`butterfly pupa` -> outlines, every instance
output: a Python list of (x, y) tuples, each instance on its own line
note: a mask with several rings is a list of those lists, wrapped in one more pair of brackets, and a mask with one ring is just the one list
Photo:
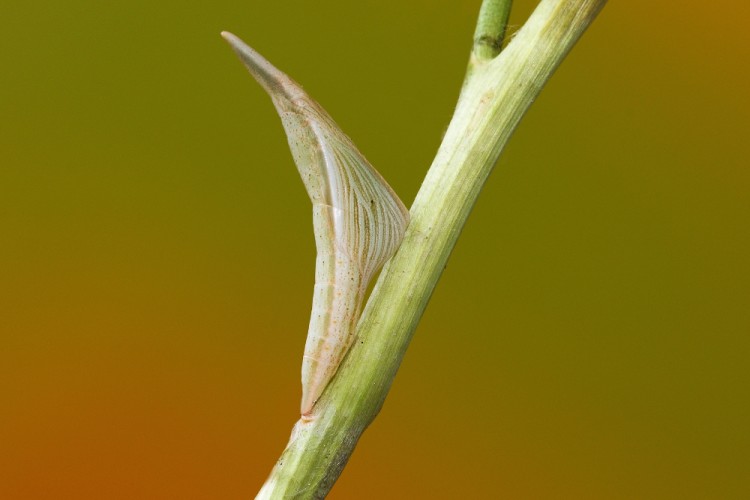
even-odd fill
[(252, 75), (270, 96), (281, 118), (293, 157), (313, 206), (313, 224), (317, 253), (312, 311), (302, 364), (301, 415), (309, 415), (314, 405), (333, 376), (352, 343), (368, 285), (374, 275), (395, 252), (401, 243), (409, 218), (408, 210), (383, 178), (369, 163), (323, 108), (312, 99), (299, 85), (234, 35), (223, 31), (222, 36), (228, 41)]

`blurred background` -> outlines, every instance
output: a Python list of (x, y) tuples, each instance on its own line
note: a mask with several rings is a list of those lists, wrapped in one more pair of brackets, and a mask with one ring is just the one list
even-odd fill
[[(479, 1), (173, 2), (71, 0), (64, 2), (2, 2), (0, 15), (0, 499), (240, 499), (253, 497), (284, 447), (297, 416), (301, 357), (309, 318), (315, 261), (310, 206), (272, 104), (218, 34), (232, 30), (302, 84), (325, 107), (409, 205), (447, 128), (464, 72)], [(748, 6), (742, 1), (719, 0), (698, 9), (684, 3), (610, 2), (546, 87), (505, 150), (452, 256), (379, 417), (364, 436), (330, 498), (735, 499), (750, 497), (750, 368), (750, 232)], [(516, 1), (510, 31), (519, 29), (537, 2)]]

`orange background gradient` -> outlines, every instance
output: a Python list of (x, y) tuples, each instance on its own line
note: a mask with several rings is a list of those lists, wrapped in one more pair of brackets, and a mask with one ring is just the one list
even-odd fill
[[(2, 2), (0, 16), (0, 499), (245, 499), (254, 496), (286, 442), (298, 408), (300, 365), (312, 295), (314, 252), (310, 206), (271, 103), (218, 34), (232, 30), (300, 82), (333, 116), (407, 203), (411, 203), (449, 121), (463, 75), (479, 1), (178, 2), (73, 0), (64, 2)], [(521, 124), (486, 187), (429, 306), (380, 416), (364, 436), (330, 498), (695, 499), (750, 499), (750, 373), (750, 169), (750, 76), (747, 2), (722, 0), (713, 3), (611, 1), (557, 72)], [(516, 1), (511, 30), (520, 27), (536, 2)]]

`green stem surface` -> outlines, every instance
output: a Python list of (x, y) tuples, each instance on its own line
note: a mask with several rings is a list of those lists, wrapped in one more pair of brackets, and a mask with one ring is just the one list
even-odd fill
[[(525, 25), (498, 56), (473, 66), (462, 90), (455, 113), (439, 150), (411, 209), (411, 221), (400, 249), (382, 271), (357, 327), (356, 341), (314, 408), (310, 419), (297, 421), (287, 446), (257, 497), (261, 499), (323, 499), (342, 471), (363, 431), (374, 419), (380, 410), (416, 327), (459, 235), (497, 159), (520, 120), (559, 64), (605, 4), (607, 0), (542, 0)], [(508, 15), (490, 9), (492, 3), (500, 10), (511, 2), (486, 0), (481, 15), (494, 18)]]
[(481, 5), (474, 37), (473, 56), (480, 60), (487, 60), (492, 59), (498, 55), (501, 51), (508, 20), (510, 13), (512, 4), (512, 0), (485, 0)]

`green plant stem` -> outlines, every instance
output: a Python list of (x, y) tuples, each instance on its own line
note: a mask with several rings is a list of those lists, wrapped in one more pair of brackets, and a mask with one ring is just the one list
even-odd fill
[(481, 6), (474, 37), (473, 56), (479, 60), (489, 60), (495, 57), (500, 53), (505, 35), (506, 28), (512, 5), (512, 0), (485, 0)]
[(475, 69), (489, 63), (501, 52), (513, 0), (483, 0), (479, 14), (473, 40), (473, 44), (459, 98), (461, 99), (468, 83), (472, 79)]
[(455, 113), (441, 146), (411, 209), (411, 221), (401, 247), (382, 272), (357, 327), (357, 339), (335, 376), (315, 406), (311, 419), (297, 421), (287, 446), (257, 498), (293, 499), (324, 498), (345, 466), (360, 436), (380, 410), (414, 331), (466, 220), (490, 172), (519, 121), (558, 65), (606, 2), (602, 0), (542, 0), (525, 25), (497, 57), (474, 68), (462, 91)]

